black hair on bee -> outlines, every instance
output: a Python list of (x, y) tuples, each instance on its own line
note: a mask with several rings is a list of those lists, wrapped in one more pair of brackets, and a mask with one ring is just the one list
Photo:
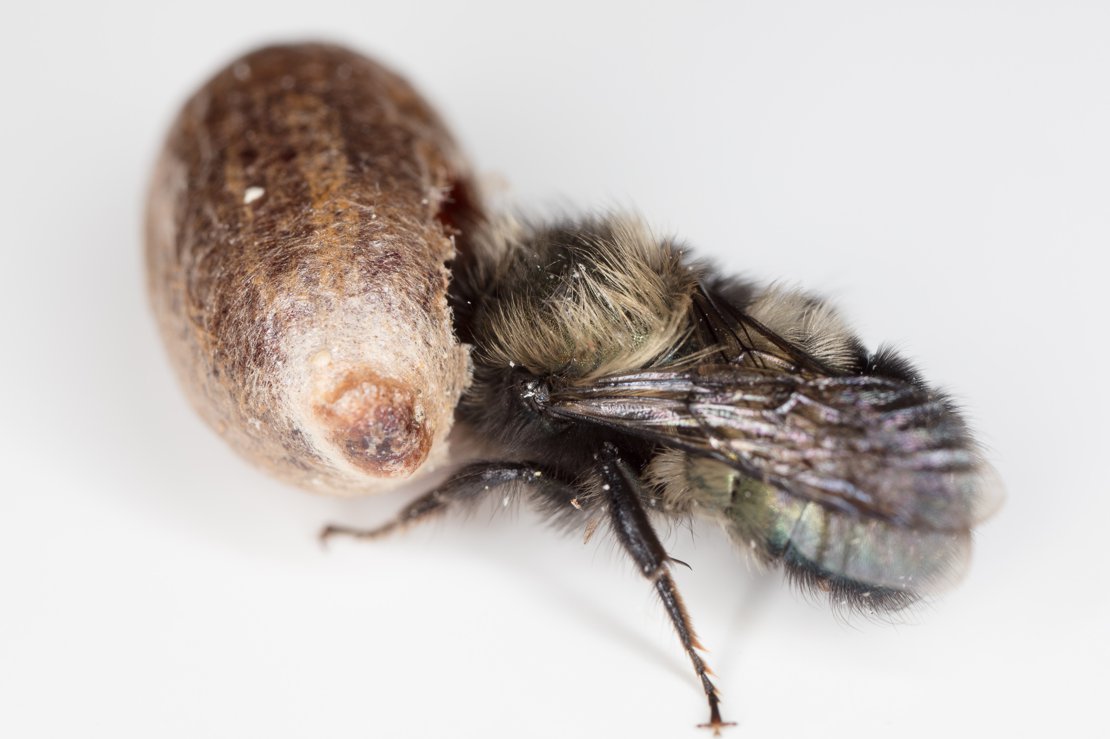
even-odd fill
[(565, 526), (589, 527), (606, 517), (617, 540), (658, 592), (708, 698), (712, 730), (726, 726), (686, 610), (668, 571), (672, 561), (657, 536), (647, 511), (674, 517), (698, 515), (714, 519), (761, 565), (781, 565), (794, 584), (829, 593), (834, 603), (866, 611), (897, 610), (952, 583), (967, 566), (971, 528), (991, 511), (993, 481), (963, 418), (946, 395), (928, 386), (913, 367), (887, 348), (871, 354), (829, 303), (800, 291), (719, 276), (672, 240), (656, 238), (636, 217), (618, 216), (548, 224), (527, 224), (508, 218), (485, 225), (470, 237), (455, 269), (452, 298), (459, 335), (473, 345), (473, 381), (458, 407), (458, 419), (498, 451), (496, 459), (468, 465), (384, 526), (367, 532), (331, 526), (325, 532), (377, 537), (493, 491), (526, 494)]

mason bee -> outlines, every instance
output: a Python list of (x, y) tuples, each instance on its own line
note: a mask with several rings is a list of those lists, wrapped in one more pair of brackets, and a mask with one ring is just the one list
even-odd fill
[(587, 530), (606, 520), (615, 538), (657, 592), (705, 693), (710, 714), (704, 726), (718, 733), (724, 725), (717, 694), (686, 608), (670, 574), (671, 559), (661, 542), (651, 518), (703, 516), (720, 522), (734, 541), (761, 564), (782, 566), (790, 580), (805, 588), (827, 591), (834, 603), (870, 612), (899, 610), (956, 579), (967, 565), (971, 528), (990, 512), (996, 487), (964, 420), (949, 397), (928, 385), (913, 366), (887, 348), (869, 352), (829, 304), (803, 292), (720, 276), (672, 240), (657, 238), (637, 218), (613, 215), (570, 222), (526, 224), (509, 218), (479, 226), (460, 241), (450, 294), (459, 337), (472, 346), (473, 380), (457, 407), (458, 420), (498, 451), (491, 460), (467, 464), (379, 528), (364, 530), (329, 525), (321, 534), (377, 538), (492, 494), (524, 496), (562, 524)]
[(466, 464), (379, 529), (363, 531), (333, 525), (321, 532), (374, 538), (487, 496), (527, 498), (561, 524), (591, 534), (603, 521), (659, 596), (705, 693), (714, 732), (727, 725), (686, 609), (668, 569), (673, 563), (655, 530), (653, 518), (714, 518), (757, 563), (780, 566), (802, 587), (827, 591), (837, 605), (873, 612), (897, 610), (952, 581), (966, 567), (972, 526), (990, 512), (994, 484), (963, 419), (945, 395), (929, 387), (909, 364), (887, 349), (869, 353), (827, 302), (803, 293), (721, 276), (671, 240), (656, 238), (637, 218), (614, 216), (544, 224), (488, 218), (467, 164), (439, 117), (402, 78), (373, 60), (329, 43), (265, 47), (234, 60), (189, 98), (171, 128), (151, 182), (147, 223), (148, 287), (170, 357), (197, 411), (243, 455), (282, 479), (322, 493), (357, 494), (378, 491), (442, 461), (453, 420), (494, 449), (490, 460)]

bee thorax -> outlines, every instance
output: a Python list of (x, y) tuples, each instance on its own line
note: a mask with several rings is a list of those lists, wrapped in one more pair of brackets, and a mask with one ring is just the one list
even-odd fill
[(555, 374), (582, 379), (645, 366), (672, 351), (686, 334), (687, 312), (699, 275), (684, 262), (681, 251), (671, 242), (654, 236), (641, 222), (628, 216), (508, 229), (494, 225), (474, 238), (478, 249), (477, 266), (455, 284), (456, 303), (478, 306), (463, 319), (463, 331), (474, 338), (477, 362), (493, 367), (522, 367), (534, 374)]

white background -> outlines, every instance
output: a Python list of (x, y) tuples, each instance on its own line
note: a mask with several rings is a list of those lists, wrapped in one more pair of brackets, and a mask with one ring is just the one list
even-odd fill
[(835, 297), (869, 342), (893, 341), (964, 402), (1008, 488), (1007, 507), (979, 532), (974, 566), (961, 588), (897, 626), (841, 621), (784, 588), (778, 576), (754, 577), (717, 531), (673, 532), (673, 552), (695, 568), (676, 574), (720, 682), (733, 737), (1106, 736), (1108, 560), (1106, 257), (1110, 236), (1110, 20), (1105, 2), (857, 2), (623, 3), (193, 2), (159, 8), (139, 3), (22, 4), (5, 12), (0, 49), (0, 250), (0, 735), (7, 737), (698, 737), (704, 699), (649, 588), (603, 539), (587, 545), (544, 528), (529, 514), (452, 518), (386, 543), (318, 548), (314, 535), (323, 521), (378, 522), (404, 503), (404, 494), (350, 502), (311, 497), (266, 478), (235, 457), (191, 413), (171, 376), (144, 299), (139, 228), (144, 181), (165, 129), (186, 94), (228, 59), (266, 40), (336, 38), (391, 62), (439, 106), (481, 171), (528, 208), (634, 206), (732, 271), (805, 285)]

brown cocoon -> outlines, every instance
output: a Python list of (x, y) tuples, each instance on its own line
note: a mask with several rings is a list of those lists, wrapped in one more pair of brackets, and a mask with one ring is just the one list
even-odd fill
[(283, 479), (316, 491), (349, 494), (379, 491), (443, 460), (455, 405), (468, 380), (467, 354), (454, 335), (446, 296), (454, 234), (477, 216), (468, 168), (438, 117), (404, 80), (372, 61), (337, 46), (309, 44), (264, 48), (235, 61), (204, 85), (186, 104), (173, 125), (154, 173), (147, 214), (146, 251), (149, 287), (157, 319), (174, 366), (196, 410), (244, 456)]

